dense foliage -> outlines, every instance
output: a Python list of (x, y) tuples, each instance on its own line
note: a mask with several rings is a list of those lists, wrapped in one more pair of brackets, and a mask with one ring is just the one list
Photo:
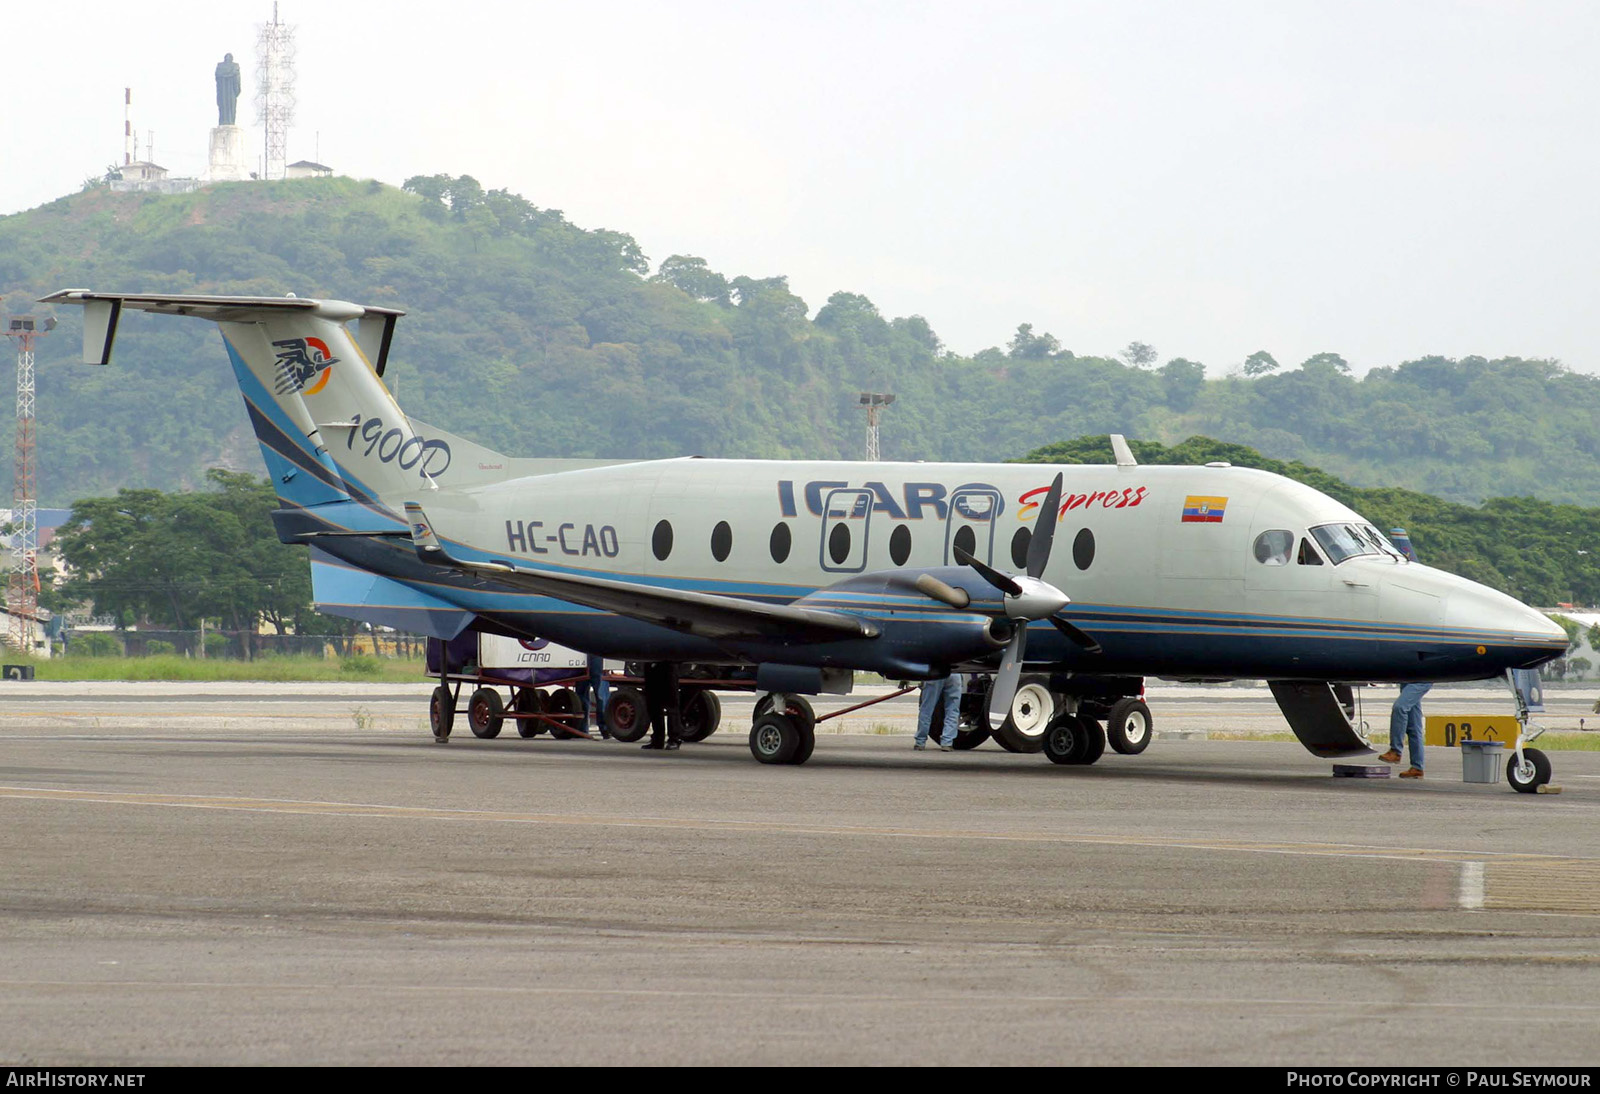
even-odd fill
[(205, 475), (212, 489), (171, 494), (151, 489), (121, 489), (115, 496), (82, 499), (74, 504), (71, 522), (62, 528), (52, 547), (71, 570), (69, 580), (51, 596), (56, 607), (83, 601), (124, 625), (141, 624), (188, 631), (204, 619), (238, 633), (251, 634), (263, 623), (281, 633), (347, 633), (349, 621), (321, 616), (310, 609), (311, 591), (307, 549), (279, 543), (269, 516), (278, 505), (269, 480), (214, 468)]
[[(883, 420), (882, 447), (886, 459), (999, 460), (1059, 437), (1115, 431), (1172, 443), (1196, 431), (1251, 445), (1276, 458), (1311, 461), (1357, 483), (1396, 483), (1466, 502), (1509, 493), (1600, 505), (1600, 381), (1546, 361), (1427, 358), (1353, 378), (1338, 353), (1320, 353), (1297, 368), (1263, 350), (1238, 363), (1211, 362), (1234, 375), (1208, 382), (1201, 364), (1136, 341), (1113, 356), (1078, 356), (1054, 335), (1022, 322), (1007, 343), (966, 358), (950, 354), (923, 317), (885, 318), (865, 296), (841, 290), (814, 310), (779, 276), (726, 275), (693, 255), (668, 255), (655, 266), (628, 234), (575, 227), (562, 214), (461, 176), (413, 177), (403, 189), (343, 178), (223, 184), (185, 195), (114, 193), (99, 187), (0, 220), (0, 296), (7, 311), (31, 310), (34, 297), (62, 287), (328, 296), (410, 309), (398, 332), (389, 372), (403, 404), (420, 418), (514, 455), (856, 457), (864, 450), (859, 390), (895, 391), (898, 400)], [(38, 346), (39, 482), (44, 505), (119, 489), (196, 487), (212, 465), (259, 472), (259, 457), (215, 333), (208, 324), (129, 315), (111, 368), (78, 365), (79, 310), (63, 308), (60, 328)], [(0, 415), (0, 444), (9, 447), (11, 420)]]
[[(1475, 507), (1396, 487), (1359, 488), (1304, 462), (1273, 460), (1246, 446), (1196, 436), (1170, 447), (1152, 442), (1130, 441), (1134, 454), (1142, 463), (1196, 465), (1218, 461), (1275, 472), (1308, 484), (1356, 510), (1382, 530), (1405, 527), (1422, 562), (1507, 592), (1526, 603), (1548, 606), (1564, 603), (1600, 604), (1600, 509), (1553, 503), (1532, 498), (1492, 498)], [(1110, 463), (1114, 458), (1108, 437), (1094, 435), (1035, 449), (1021, 463)]]

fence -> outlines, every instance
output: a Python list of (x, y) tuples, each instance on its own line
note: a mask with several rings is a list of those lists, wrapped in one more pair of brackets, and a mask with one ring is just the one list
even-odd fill
[(64, 652), (69, 655), (129, 656), (134, 657), (162, 654), (219, 659), (251, 660), (265, 656), (295, 656), (319, 658), (337, 658), (366, 653), (383, 657), (422, 658), (427, 640), (422, 636), (396, 632), (364, 632), (352, 635), (284, 635), (207, 629), (204, 633), (204, 653), (201, 649), (202, 632), (195, 630), (84, 630), (69, 628), (64, 633)]

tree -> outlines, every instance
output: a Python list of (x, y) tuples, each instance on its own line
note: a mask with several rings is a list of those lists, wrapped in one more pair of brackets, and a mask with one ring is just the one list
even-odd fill
[(1160, 369), (1161, 382), (1168, 406), (1181, 413), (1190, 409), (1206, 385), (1204, 365), (1182, 358), (1174, 358)]
[(1119, 355), (1129, 366), (1142, 369), (1152, 365), (1158, 358), (1158, 353), (1154, 346), (1138, 341), (1131, 341)]
[(1060, 343), (1054, 336), (1048, 333), (1037, 335), (1033, 334), (1033, 324), (1021, 323), (1008, 346), (1008, 356), (1019, 359), (1044, 359), (1054, 355), (1060, 351)]
[(694, 298), (727, 306), (731, 305), (729, 281), (724, 276), (710, 269), (705, 259), (686, 255), (672, 255), (664, 259), (652, 281), (670, 285)]
[(1303, 362), (1300, 369), (1304, 372), (1325, 371), (1332, 371), (1349, 376), (1351, 370), (1349, 364), (1339, 354), (1330, 352), (1322, 352), (1314, 355)]
[(98, 613), (114, 615), (125, 621), (191, 629), (202, 619), (216, 619), (245, 637), (246, 647), (260, 622), (268, 621), (283, 634), (292, 619), (309, 612), (311, 595), (305, 552), (277, 541), (270, 518), (278, 503), (269, 481), (244, 474), (214, 469), (206, 474), (212, 490), (170, 494), (152, 490), (120, 490), (115, 497), (82, 499), (73, 506), (73, 516), (55, 540), (60, 556), (75, 572), (62, 593), (75, 600), (92, 600)]
[(1270, 353), (1264, 350), (1259, 350), (1245, 359), (1243, 366), (1244, 375), (1253, 377), (1270, 373), (1278, 369), (1281, 365)]

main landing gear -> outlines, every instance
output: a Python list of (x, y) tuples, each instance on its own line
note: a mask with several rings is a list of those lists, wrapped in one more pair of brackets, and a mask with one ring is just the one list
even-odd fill
[(814, 749), (816, 716), (810, 702), (800, 695), (772, 693), (757, 701), (748, 745), (753, 755), (760, 763), (802, 765), (809, 759)]

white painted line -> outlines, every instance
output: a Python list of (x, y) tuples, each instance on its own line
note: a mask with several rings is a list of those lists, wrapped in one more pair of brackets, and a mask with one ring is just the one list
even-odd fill
[(1483, 910), (1485, 898), (1485, 863), (1481, 861), (1466, 861), (1461, 864), (1459, 895), (1459, 905), (1464, 910)]

